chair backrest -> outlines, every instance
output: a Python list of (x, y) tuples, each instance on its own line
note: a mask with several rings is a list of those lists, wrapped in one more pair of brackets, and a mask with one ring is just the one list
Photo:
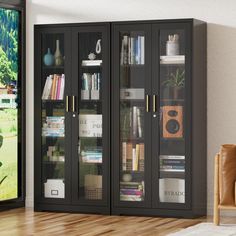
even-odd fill
[(236, 171), (236, 145), (230, 144), (225, 144), (221, 146), (220, 154), (219, 167), (219, 180), (220, 204), (223, 205), (235, 205), (235, 191)]

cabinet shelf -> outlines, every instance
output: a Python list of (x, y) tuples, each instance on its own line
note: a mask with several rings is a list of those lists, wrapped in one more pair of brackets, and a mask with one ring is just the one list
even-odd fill
[(60, 69), (64, 69), (64, 66), (43, 66), (43, 68), (42, 66), (43, 70), (51, 70), (54, 69), (52, 70)]

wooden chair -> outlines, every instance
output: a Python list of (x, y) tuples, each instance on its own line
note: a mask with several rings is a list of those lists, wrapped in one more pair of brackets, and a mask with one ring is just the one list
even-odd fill
[(236, 145), (232, 145), (226, 144), (228, 145), (222, 145), (220, 153), (216, 154), (215, 158), (214, 177), (214, 224), (219, 226), (220, 222), (220, 210), (236, 210), (236, 205), (235, 198), (236, 194), (235, 192), (236, 170)]

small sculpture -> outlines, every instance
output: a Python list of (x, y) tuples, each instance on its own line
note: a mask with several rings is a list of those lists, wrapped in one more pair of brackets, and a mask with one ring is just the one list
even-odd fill
[(101, 52), (101, 39), (98, 39), (98, 40), (96, 44), (96, 49), (95, 50), (97, 54), (100, 54)]
[(90, 53), (88, 56), (88, 59), (91, 60), (95, 60), (96, 56), (94, 53)]
[(56, 40), (56, 50), (54, 55), (55, 63), (56, 66), (60, 66), (63, 65), (63, 59), (62, 55), (60, 51), (59, 42), (59, 40)]
[(54, 63), (54, 57), (51, 53), (50, 48), (48, 48), (48, 50), (46, 54), (44, 56), (43, 60), (45, 65), (48, 66), (52, 66)]

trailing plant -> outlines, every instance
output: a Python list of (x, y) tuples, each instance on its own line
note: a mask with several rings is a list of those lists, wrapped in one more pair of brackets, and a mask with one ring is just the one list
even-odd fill
[(163, 82), (163, 86), (164, 85), (168, 87), (171, 87), (175, 88), (173, 87), (183, 88), (185, 84), (185, 70), (183, 70), (177, 69), (175, 73), (176, 74), (172, 73), (171, 73), (169, 78)]

